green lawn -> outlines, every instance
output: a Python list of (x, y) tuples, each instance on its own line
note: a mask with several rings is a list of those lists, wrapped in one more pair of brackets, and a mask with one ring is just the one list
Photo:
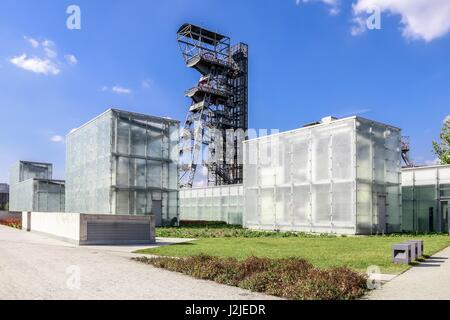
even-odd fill
[(368, 266), (378, 265), (383, 273), (400, 273), (407, 270), (407, 266), (391, 264), (391, 248), (393, 244), (402, 242), (411, 239), (423, 239), (425, 243), (425, 255), (432, 255), (449, 246), (450, 246), (450, 237), (446, 235), (400, 236), (345, 237), (319, 237), (305, 236), (281, 238), (273, 237), (262, 237), (258, 238), (244, 237), (204, 238), (192, 242), (151, 249), (137, 251), (137, 253), (177, 257), (183, 257), (203, 254), (220, 257), (233, 257), (241, 259), (251, 256), (274, 258), (300, 257), (305, 259), (316, 266), (325, 268), (330, 267), (346, 266), (357, 271), (365, 272)]

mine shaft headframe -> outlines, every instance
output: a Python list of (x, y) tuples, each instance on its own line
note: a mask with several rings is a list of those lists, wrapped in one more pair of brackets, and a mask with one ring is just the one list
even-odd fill
[(231, 39), (229, 37), (216, 33), (195, 25), (186, 23), (181, 26), (177, 32), (177, 40), (184, 58), (187, 64), (191, 59), (204, 54), (208, 54), (216, 59), (224, 61), (229, 61), (230, 57)]
[(406, 167), (413, 167), (415, 166), (413, 162), (410, 157), (411, 144), (410, 143), (410, 137), (404, 136), (401, 139), (401, 148), (402, 158), (404, 162)]

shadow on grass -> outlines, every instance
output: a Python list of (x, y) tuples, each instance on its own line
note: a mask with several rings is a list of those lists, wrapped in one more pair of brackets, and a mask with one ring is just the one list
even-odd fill
[(199, 245), (193, 242), (185, 242), (183, 243), (176, 243), (169, 245), (172, 246), (190, 246)]

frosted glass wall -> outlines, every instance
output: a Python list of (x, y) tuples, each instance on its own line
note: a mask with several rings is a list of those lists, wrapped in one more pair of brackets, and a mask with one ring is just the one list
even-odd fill
[(110, 110), (68, 135), (67, 142), (66, 170), (67, 190), (67, 212), (76, 212), (106, 214), (142, 215), (155, 214), (157, 225), (177, 224), (178, 218), (178, 151), (177, 147), (179, 123), (173, 120), (144, 115), (117, 110)]
[(432, 166), (428, 167), (420, 167), (403, 169), (402, 173), (403, 219), (403, 231), (426, 232), (448, 232), (448, 212), (444, 212), (446, 207), (448, 211), (448, 204), (450, 201), (450, 166)]
[(53, 168), (52, 164), (31, 162), (25, 161), (19, 161), (13, 165), (10, 170), (10, 186), (20, 182), (31, 179), (41, 179), (48, 180), (52, 179), (52, 174)]
[[(245, 201), (244, 226), (255, 229), (348, 234), (366, 234), (398, 231), (400, 226), (400, 130), (395, 128), (360, 118), (353, 117), (244, 142), (244, 179)], [(378, 198), (385, 199), (380, 212), (384, 212), (383, 219), (379, 222)]]
[(52, 212), (65, 212), (65, 188), (64, 181), (52, 180), (53, 168), (52, 164), (23, 161), (19, 161), (10, 168), (10, 200), (9, 211), (16, 211)]
[[(380, 232), (388, 232), (386, 233), (398, 232), (402, 231), (401, 188), (401, 135), (400, 130), (377, 122), (373, 122), (358, 118), (356, 121), (356, 139), (357, 151), (356, 155), (357, 167), (357, 224), (358, 232), (364, 234)], [(381, 214), (385, 207), (386, 211), (386, 216)]]
[(33, 202), (34, 192), (34, 182), (33, 178), (28, 180), (10, 185), (10, 202), (9, 207), (10, 211), (36, 211), (33, 208), (34, 200)]
[(35, 179), (29, 179), (22, 182), (14, 184), (10, 189), (10, 211), (44, 212), (65, 212), (65, 190), (64, 181)]
[(221, 221), (229, 224), (240, 225), (244, 224), (242, 220), (244, 202), (243, 185), (234, 185), (232, 186), (210, 187), (204, 188), (184, 189), (180, 190), (180, 220), (193, 221)]

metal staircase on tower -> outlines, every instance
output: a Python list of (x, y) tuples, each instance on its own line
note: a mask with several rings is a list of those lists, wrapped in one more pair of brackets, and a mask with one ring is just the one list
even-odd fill
[(245, 138), (248, 127), (248, 45), (241, 43), (231, 46), (231, 38), (191, 24), (183, 24), (177, 32), (177, 40), (187, 66), (199, 72), (200, 78), (197, 85), (186, 91), (186, 96), (192, 100), (181, 136), (180, 149), (180, 157), (182, 162), (180, 184), (181, 188), (193, 188), (201, 166), (206, 172), (208, 186), (239, 184), (243, 182), (242, 157), (240, 145)]

